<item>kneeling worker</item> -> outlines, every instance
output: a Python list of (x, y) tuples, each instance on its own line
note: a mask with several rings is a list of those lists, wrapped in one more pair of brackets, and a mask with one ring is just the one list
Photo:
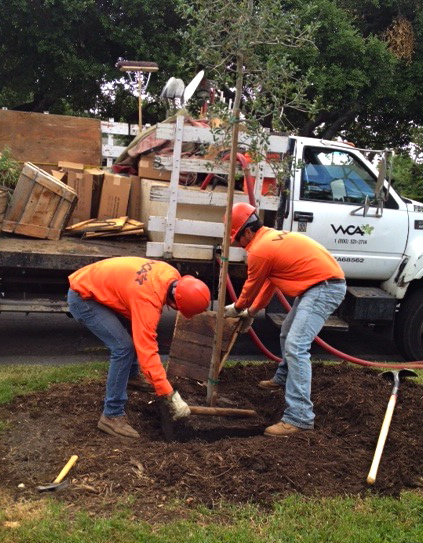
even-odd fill
[[(174, 419), (188, 416), (190, 412), (187, 404), (173, 388), (168, 380), (158, 352), (157, 329), (164, 304), (176, 309), (188, 318), (206, 310), (210, 302), (210, 291), (205, 283), (189, 275), (182, 277), (176, 269), (167, 263), (138, 257), (113, 257), (83, 267), (69, 276), (68, 302), (70, 311), (76, 320), (83, 324), (110, 349), (110, 359), (103, 413), (98, 423), (98, 428), (111, 435), (138, 438), (138, 432), (130, 426), (125, 414), (128, 380), (143, 376), (154, 388), (157, 395), (165, 397)], [(132, 335), (126, 330), (125, 321), (131, 323)]]
[(313, 404), (310, 399), (312, 374), (310, 358), (311, 344), (330, 315), (338, 308), (346, 293), (345, 277), (343, 271), (333, 256), (320, 244), (303, 234), (295, 232), (279, 231), (263, 226), (253, 206), (247, 203), (238, 203), (233, 206), (231, 230), (231, 243), (236, 242), (248, 252), (248, 275), (240, 295), (235, 303), (225, 307), (225, 316), (245, 318), (243, 329), (247, 330), (259, 310), (267, 306), (277, 289), (295, 300), (281, 327), (280, 338), (282, 359), (273, 378), (259, 383), (259, 387), (271, 390), (284, 388), (286, 407), (280, 422), (266, 428), (264, 434), (271, 437), (282, 437), (303, 430), (311, 430), (314, 426)]

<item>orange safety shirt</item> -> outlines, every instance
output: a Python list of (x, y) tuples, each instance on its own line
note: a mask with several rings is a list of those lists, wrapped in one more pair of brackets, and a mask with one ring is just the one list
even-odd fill
[(248, 254), (248, 276), (241, 293), (236, 303), (237, 308), (251, 308), (257, 311), (265, 307), (269, 303), (277, 287), (284, 294), (291, 297), (299, 296), (309, 288), (322, 281), (332, 278), (344, 278), (344, 272), (335, 259), (325, 247), (303, 234), (295, 232), (278, 231), (274, 229), (262, 226), (257, 232), (253, 239), (245, 248)]
[(115, 257), (96, 262), (80, 269), (69, 276), (70, 288), (78, 293), (82, 298), (93, 299), (123, 315), (131, 321), (133, 339), (141, 371), (154, 387), (157, 395), (165, 395), (171, 393), (173, 389), (167, 378), (158, 353), (157, 334), (157, 328), (163, 308), (166, 302), (168, 288), (172, 282), (181, 278), (179, 272), (168, 263), (137, 257)]

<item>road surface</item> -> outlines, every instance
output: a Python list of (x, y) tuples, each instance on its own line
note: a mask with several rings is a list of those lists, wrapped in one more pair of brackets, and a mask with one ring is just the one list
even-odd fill
[[(91, 361), (107, 360), (108, 352), (99, 340), (73, 319), (63, 314), (36, 314), (8, 313), (0, 313), (0, 364), (64, 364)], [(390, 339), (374, 332), (369, 327), (349, 332), (325, 332), (321, 334), (322, 339), (338, 349), (356, 357), (379, 361), (399, 361), (403, 360)], [(255, 319), (254, 328), (264, 345), (276, 356), (280, 356), (278, 332), (272, 323), (266, 319), (263, 312)], [(175, 312), (165, 307), (158, 331), (159, 350), (164, 359), (168, 356), (175, 320)], [(239, 337), (231, 353), (230, 358), (258, 360), (266, 360), (262, 352), (252, 341), (247, 333)], [(313, 359), (337, 359), (315, 345), (312, 349)]]

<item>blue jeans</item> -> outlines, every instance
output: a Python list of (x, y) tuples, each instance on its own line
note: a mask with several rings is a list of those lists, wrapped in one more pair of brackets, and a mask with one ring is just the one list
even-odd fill
[(110, 363), (107, 380), (103, 414), (110, 417), (125, 415), (124, 409), (127, 399), (127, 385), (128, 379), (139, 375), (139, 366), (132, 338), (123, 323), (123, 318), (113, 310), (91, 299), (84, 299), (75, 291), (69, 288), (68, 295), (69, 309), (74, 318), (84, 325), (110, 349)]
[(280, 338), (282, 359), (272, 380), (285, 387), (285, 398), (286, 406), (281, 420), (285, 422), (304, 429), (313, 429), (314, 422), (313, 404), (311, 400), (311, 385), (312, 373), (310, 357), (311, 344), (322, 328), (329, 316), (338, 308), (346, 293), (346, 285), (342, 283), (334, 283), (324, 282), (308, 290), (303, 294), (296, 298), (293, 305), (281, 327)]

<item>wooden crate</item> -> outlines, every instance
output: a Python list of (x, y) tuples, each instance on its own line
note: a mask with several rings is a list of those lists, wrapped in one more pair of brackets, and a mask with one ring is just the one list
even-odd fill
[(1, 189), (0, 190), (0, 231), (1, 229), (1, 225), (2, 225), (7, 206), (8, 200), (8, 191)]
[[(212, 361), (213, 345), (216, 326), (216, 311), (206, 311), (187, 320), (178, 312), (168, 361), (167, 372), (168, 378), (174, 376), (191, 378), (197, 380), (204, 381), (208, 379), (210, 366)], [(221, 360), (230, 352), (239, 322), (239, 318), (225, 318), (224, 323), (222, 343)]]
[(77, 195), (74, 190), (44, 171), (30, 163), (25, 163), (22, 172), (12, 196), (11, 201), (6, 211), (2, 226), (2, 231), (38, 238), (56, 240), (60, 239), (62, 233), (77, 202)]

